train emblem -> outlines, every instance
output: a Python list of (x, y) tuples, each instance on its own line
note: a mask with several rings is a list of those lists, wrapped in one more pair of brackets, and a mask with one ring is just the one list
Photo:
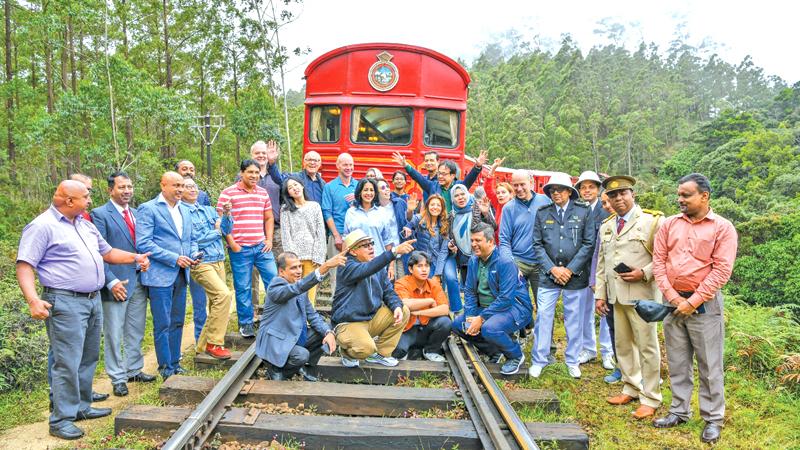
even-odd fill
[(396, 65), (391, 62), (393, 55), (385, 51), (377, 55), (378, 61), (373, 64), (370, 68), (368, 77), (370, 85), (376, 90), (382, 92), (388, 91), (395, 87), (399, 79), (399, 71)]

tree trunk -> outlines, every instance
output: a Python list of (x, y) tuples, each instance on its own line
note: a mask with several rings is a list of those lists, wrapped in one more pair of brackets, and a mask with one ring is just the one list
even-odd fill
[[(200, 106), (199, 110), (201, 116), (206, 116), (205, 99), (205, 78), (204, 63), (201, 59), (199, 62), (199, 68), (200, 82), (199, 86), (200, 92)], [(201, 161), (205, 159), (205, 142), (201, 137), (200, 142), (200, 149)]]
[(50, 40), (48, 36), (45, 36), (44, 47), (45, 45), (45, 73), (47, 93), (47, 112), (51, 115), (54, 111), (54, 93), (53, 78), (52, 55), (52, 49)]
[[(168, 0), (162, 0), (162, 15), (163, 37), (164, 50), (165, 76), (164, 84), (167, 89), (171, 89), (172, 85), (172, 57), (170, 53), (168, 22)], [(166, 124), (163, 124), (161, 133), (162, 149), (162, 156), (165, 158), (169, 158), (173, 156), (171, 146), (167, 141), (167, 135)]]
[(68, 87), (68, 32), (66, 27), (62, 33), (63, 42), (61, 47), (60, 58), (60, 80), (62, 91), (67, 91)]
[[(12, 92), (8, 92), (6, 101), (7, 115), (7, 154), (10, 178), (12, 182), (16, 183), (16, 148), (13, 131), (14, 113), (14, 101)], [(11, 19), (11, 0), (6, 0), (4, 5), (5, 23), (5, 60), (6, 82), (9, 86), (12, 83), (14, 74), (13, 71), (11, 46), (12, 48)]]
[(77, 93), (77, 84), (76, 67), (74, 46), (73, 25), (72, 18), (70, 14), (67, 23), (68, 45), (69, 60), (71, 81), (71, 86), (73, 93)]
[[(237, 109), (239, 105), (238, 102), (238, 56), (235, 50), (230, 53), (232, 53), (233, 64), (232, 68), (233, 72), (233, 94), (234, 104)], [(236, 161), (238, 164), (241, 160), (240, 146), (241, 144), (240, 139), (240, 135), (236, 134)]]
[(628, 176), (632, 176), (632, 146), (633, 136), (631, 132), (630, 131), (628, 136), (627, 143), (627, 150), (626, 148), (627, 156)]

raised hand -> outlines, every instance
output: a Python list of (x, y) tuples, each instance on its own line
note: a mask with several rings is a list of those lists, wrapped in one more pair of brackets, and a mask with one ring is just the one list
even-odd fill
[(407, 211), (416, 211), (419, 204), (419, 199), (416, 193), (414, 192), (415, 193), (411, 193), (407, 202)]
[(406, 158), (399, 152), (396, 151), (392, 153), (392, 160), (399, 166), (404, 168), (406, 165)]
[(413, 245), (416, 241), (416, 239), (412, 239), (404, 242), (395, 247), (395, 255), (402, 255), (407, 254), (413, 251), (414, 249)]
[(488, 159), (488, 151), (484, 149), (480, 151), (480, 152), (476, 162), (476, 167), (481, 167), (486, 164), (486, 163)]
[(277, 160), (279, 156), (279, 145), (273, 140), (267, 141), (266, 147), (268, 162), (270, 165), (274, 164)]
[(501, 158), (495, 158), (494, 162), (493, 163), (490, 167), (489, 177), (493, 177), (494, 176), (496, 169), (500, 166), (501, 166), (505, 159), (505, 157)]

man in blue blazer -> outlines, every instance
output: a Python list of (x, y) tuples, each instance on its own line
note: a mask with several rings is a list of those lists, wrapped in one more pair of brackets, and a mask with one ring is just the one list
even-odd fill
[[(105, 263), (105, 287), (101, 290), (103, 321), (105, 369), (111, 381), (114, 395), (123, 396), (128, 394), (127, 381), (153, 382), (157, 377), (142, 372), (144, 362), (141, 348), (146, 324), (147, 291), (140, 281), (139, 268), (137, 264), (111, 264)], [(102, 236), (112, 247), (135, 253), (135, 232), (137, 212), (129, 203), (133, 194), (133, 185), (126, 172), (114, 172), (107, 179), (110, 199), (106, 204), (92, 210), (91, 215), (93, 222)]]
[(156, 354), (161, 376), (165, 379), (174, 374), (185, 371), (179, 366), (182, 331), (185, 313), (186, 289), (189, 277), (189, 268), (199, 262), (190, 257), (193, 253), (191, 213), (187, 207), (181, 203), (180, 199), (183, 192), (184, 180), (178, 173), (169, 171), (163, 174), (161, 180), (161, 194), (140, 206), (136, 231), (137, 248), (141, 251), (151, 253), (151, 269), (141, 275), (141, 283), (148, 288), (153, 319), (153, 331)]
[(283, 380), (288, 379), (298, 372), (308, 381), (317, 381), (316, 377), (306, 372), (303, 365), (316, 366), (322, 354), (322, 344), (328, 344), (328, 353), (332, 353), (336, 348), (336, 339), (333, 331), (312, 305), (308, 297), (308, 291), (320, 282), (331, 269), (345, 264), (346, 258), (343, 252), (332, 257), (312, 273), (301, 279), (303, 269), (302, 263), (296, 254), (289, 252), (284, 252), (277, 257), (278, 276), (273, 279), (268, 287), (264, 309), (256, 341), (256, 354), (269, 364), (268, 374), (272, 380)]

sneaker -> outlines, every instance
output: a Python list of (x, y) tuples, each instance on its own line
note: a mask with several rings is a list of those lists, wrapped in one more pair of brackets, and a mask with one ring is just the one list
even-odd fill
[(230, 351), (223, 346), (211, 344), (206, 345), (205, 353), (217, 359), (224, 360), (230, 359), (231, 355)]
[(376, 352), (369, 356), (365, 360), (366, 362), (371, 363), (380, 364), (389, 367), (393, 367), (398, 365), (399, 361), (395, 358), (391, 356), (383, 356)]
[(578, 365), (574, 366), (567, 366), (569, 375), (573, 378), (578, 379), (582, 378), (581, 377), (581, 371)]
[(589, 362), (596, 358), (596, 355), (592, 355), (589, 351), (585, 350), (581, 350), (579, 353), (578, 358), (578, 363), (580, 364), (584, 364)]
[(498, 353), (494, 355), (492, 355), (489, 357), (488, 362), (492, 364), (499, 364), (503, 357), (503, 355), (502, 353)]
[(505, 362), (501, 368), (500, 373), (503, 375), (511, 375), (516, 374), (523, 363), (525, 359), (524, 354), (518, 358), (513, 358)]
[(423, 351), (423, 356), (426, 360), (434, 362), (446, 362), (446, 358), (444, 356), (434, 352), (427, 352)]
[(602, 367), (607, 370), (613, 370), (615, 367), (614, 359), (614, 355), (612, 354), (607, 354), (602, 356)]
[(539, 378), (542, 372), (543, 368), (544, 367), (533, 365), (531, 365), (528, 370), (528, 372), (529, 376), (535, 378)]
[(608, 384), (615, 384), (621, 381), (622, 375), (621, 377), (621, 372), (619, 368), (616, 368), (612, 373), (604, 377), (604, 382)]
[(359, 360), (357, 359), (353, 359), (343, 356), (341, 358), (342, 366), (350, 368), (359, 367)]
[(255, 337), (254, 328), (253, 329), (253, 324), (241, 324), (239, 328), (240, 335), (244, 338), (251, 338)]

